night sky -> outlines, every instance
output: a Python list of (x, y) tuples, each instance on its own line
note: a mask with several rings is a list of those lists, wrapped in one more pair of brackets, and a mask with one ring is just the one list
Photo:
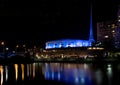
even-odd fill
[(19, 42), (26, 42), (28, 43), (33, 42), (39, 45), (43, 45), (44, 43), (45, 42), (49, 40), (64, 39), (88, 39), (89, 33), (89, 26), (90, 10), (90, 6), (92, 2), (93, 12), (93, 25), (94, 35), (96, 38), (96, 22), (103, 21), (111, 20), (115, 20), (117, 16), (117, 5), (120, 3), (114, 0), (109, 0), (109, 2), (105, 2), (101, 0), (100, 1), (96, 0), (91, 2), (92, 1), (84, 0), (38, 0), (29, 0), (27, 1), (23, 0), (18, 1), (14, 0), (1, 0), (0, 5), (0, 19), (1, 23), (0, 24), (0, 39), (2, 40), (9, 41), (9, 43), (13, 43), (14, 41)]

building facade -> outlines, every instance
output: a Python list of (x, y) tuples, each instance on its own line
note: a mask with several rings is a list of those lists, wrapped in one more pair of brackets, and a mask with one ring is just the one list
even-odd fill
[(103, 43), (105, 46), (112, 47), (119, 49), (120, 49), (120, 5), (118, 8), (118, 11), (116, 15), (117, 15), (117, 19), (115, 20), (108, 21), (98, 22), (97, 25), (97, 41)]
[(66, 39), (61, 39), (63, 40), (58, 40), (46, 42), (46, 49), (58, 48), (62, 48), (75, 47), (86, 47), (91, 46), (91, 41), (87, 40), (80, 40)]
[(115, 47), (119, 49), (120, 49), (120, 4), (118, 8), (117, 19), (117, 27), (115, 31)]
[(102, 42), (100, 43), (107, 45), (105, 44), (109, 45), (108, 44), (111, 46), (114, 45), (115, 37), (115, 35), (116, 31), (115, 33), (117, 26), (117, 21), (115, 20), (113, 21), (99, 22), (97, 24), (97, 42)]

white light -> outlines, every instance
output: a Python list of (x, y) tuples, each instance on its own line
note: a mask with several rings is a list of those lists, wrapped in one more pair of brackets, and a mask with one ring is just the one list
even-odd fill
[(54, 79), (54, 72), (52, 72), (52, 79)]
[(85, 79), (83, 78), (81, 78), (81, 82), (84, 83), (85, 81)]
[(8, 79), (8, 70), (7, 66), (5, 66), (6, 78), (6, 82)]
[(9, 50), (9, 48), (6, 48), (6, 50)]
[(76, 84), (77, 83), (79, 82), (79, 78), (77, 76), (75, 79)]
[(120, 22), (120, 19), (117, 21)]
[(116, 31), (113, 30), (112, 32), (114, 33)]
[(90, 46), (88, 49), (92, 49)]
[(110, 37), (106, 35), (107, 36), (103, 36), (106, 38)]
[(60, 80), (60, 71), (58, 74), (58, 80)]

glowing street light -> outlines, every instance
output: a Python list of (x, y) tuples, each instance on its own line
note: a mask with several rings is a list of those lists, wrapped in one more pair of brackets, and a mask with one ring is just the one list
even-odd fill
[(25, 48), (26, 46), (24, 43), (23, 47)]
[(8, 51), (9, 49), (7, 46), (6, 50)]
[(24, 51), (26, 54), (26, 45), (25, 44), (23, 45)]
[(3, 55), (5, 55), (5, 44), (2, 40), (1, 44), (3, 47)]
[(4, 45), (4, 42), (2, 40), (1, 45)]
[(16, 45), (16, 52), (17, 54), (17, 50), (19, 46), (20, 45)]
[(16, 45), (16, 48), (20, 47), (18, 46), (20, 45)]

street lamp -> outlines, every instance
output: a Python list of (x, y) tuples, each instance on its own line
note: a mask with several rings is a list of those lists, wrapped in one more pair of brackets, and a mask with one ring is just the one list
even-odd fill
[(1, 45), (4, 45), (4, 42), (2, 40)]
[(7, 47), (6, 50), (7, 51), (10, 49)]
[(16, 45), (16, 52), (17, 54), (17, 49), (19, 46), (20, 45)]
[(5, 51), (4, 46), (5, 44), (2, 40), (1, 44), (3, 47), (3, 53), (5, 56)]
[(26, 54), (26, 45), (25, 44), (23, 45), (24, 51)]

